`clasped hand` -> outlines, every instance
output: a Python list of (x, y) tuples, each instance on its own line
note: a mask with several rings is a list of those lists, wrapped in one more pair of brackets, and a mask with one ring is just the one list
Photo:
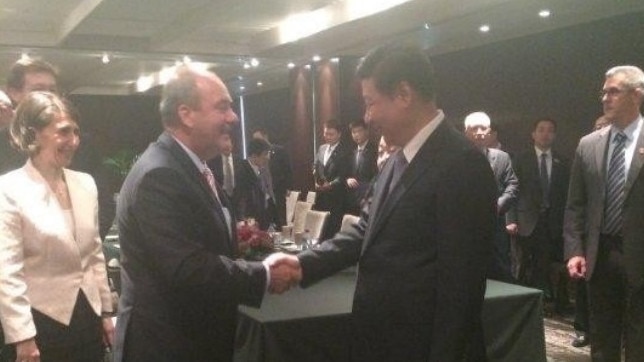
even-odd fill
[(296, 256), (283, 253), (274, 253), (267, 257), (263, 262), (269, 267), (270, 273), (270, 284), (268, 289), (271, 294), (280, 294), (286, 291), (292, 287), (298, 285), (302, 278), (302, 272), (298, 258)]

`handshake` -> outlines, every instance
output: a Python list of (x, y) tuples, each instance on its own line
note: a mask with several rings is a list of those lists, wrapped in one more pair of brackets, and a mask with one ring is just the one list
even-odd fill
[(268, 291), (273, 294), (279, 294), (283, 293), (292, 287), (298, 285), (302, 278), (302, 272), (298, 258), (296, 256), (283, 253), (274, 253), (267, 257), (263, 262), (268, 268), (270, 272), (270, 284), (268, 288)]

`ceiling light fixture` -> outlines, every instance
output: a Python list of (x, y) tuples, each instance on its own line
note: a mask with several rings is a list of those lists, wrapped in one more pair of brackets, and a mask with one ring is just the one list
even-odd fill
[(244, 91), (245, 90), (245, 86), (241, 85), (240, 85), (239, 89), (241, 90), (239, 91)]
[(186, 55), (183, 58), (183, 63), (187, 63), (186, 64), (191, 62), (192, 61), (190, 57)]
[(251, 66), (254, 67), (258, 67), (260, 63), (258, 59), (256, 58), (251, 58), (250, 63)]
[(30, 58), (29, 54), (26, 52), (22, 52), (20, 60), (23, 61), (29, 60)]
[(295, 63), (291, 62), (290, 61), (287, 65), (288, 69), (293, 69), (295, 67)]
[(491, 28), (490, 27), (489, 25), (485, 24), (481, 26), (480, 25), (479, 31), (483, 33), (485, 33), (489, 32)]
[(249, 69), (251, 66), (248, 62), (244, 62), (243, 64), (243, 68), (245, 69)]
[(257, 83), (257, 87), (262, 87), (263, 86), (263, 82), (259, 81)]
[(105, 52), (102, 56), (101, 60), (103, 64), (108, 64), (110, 61), (111, 60), (108, 54), (106, 53)]
[(423, 27), (425, 30), (429, 30), (431, 26), (430, 23), (424, 23)]
[(550, 10), (546, 9), (543, 9), (538, 13), (540, 17), (545, 18), (549, 17), (551, 14)]
[(333, 57), (335, 58), (331, 58), (330, 61), (334, 63), (338, 63), (339, 62), (339, 58), (337, 57)]
[(321, 59), (322, 58), (318, 55), (314, 55), (312, 58), (313, 61), (315, 62), (319, 62)]

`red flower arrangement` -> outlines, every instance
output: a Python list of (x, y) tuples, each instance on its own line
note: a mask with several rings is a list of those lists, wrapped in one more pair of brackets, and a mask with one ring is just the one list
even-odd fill
[(240, 256), (246, 258), (260, 258), (266, 254), (273, 251), (273, 241), (271, 235), (267, 232), (259, 229), (259, 226), (254, 219), (248, 219), (237, 223), (238, 252)]

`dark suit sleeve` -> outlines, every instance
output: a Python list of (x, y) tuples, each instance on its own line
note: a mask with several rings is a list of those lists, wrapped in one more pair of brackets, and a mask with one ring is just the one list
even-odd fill
[(230, 253), (231, 248), (227, 243), (225, 223), (212, 219), (212, 211), (203, 199), (204, 194), (200, 192), (197, 184), (185, 175), (169, 168), (158, 168), (144, 175), (137, 189), (129, 214), (134, 218), (141, 235), (129, 246), (134, 249), (133, 255), (142, 259), (140, 262), (148, 265), (170, 288), (188, 290), (192, 293), (200, 294), (206, 300), (225, 303), (230, 302), (247, 304), (257, 306), (261, 304), (266, 284), (266, 271), (261, 263), (249, 263), (224, 256)]
[(356, 264), (360, 256), (361, 251), (368, 218), (368, 205), (363, 208), (359, 222), (351, 227), (347, 230), (342, 230), (336, 234), (333, 238), (322, 243), (318, 248), (301, 253), (297, 255), (303, 270), (303, 278), (300, 284), (303, 287), (307, 287), (315, 283), (320, 280), (332, 275), (339, 271)]
[(437, 204), (441, 206), (437, 221), (438, 228), (438, 241), (436, 289), (436, 310), (430, 348), (431, 352), (430, 361), (456, 361), (461, 359), (466, 348), (472, 338), (472, 334), (480, 323), (480, 315), (486, 286), (485, 273), (491, 254), (495, 228), (495, 211), (496, 183), (486, 158), (476, 150), (470, 150), (463, 159), (457, 160), (447, 172), (438, 194)]
[(499, 215), (503, 215), (515, 204), (518, 197), (519, 189), (519, 181), (513, 169), (509, 155), (505, 154), (504, 153), (503, 164), (499, 178), (500, 185), (503, 190), (497, 201), (498, 213)]
[(584, 256), (584, 251), (582, 241), (584, 237), (584, 226), (586, 215), (586, 207), (587, 203), (586, 192), (586, 186), (584, 176), (582, 148), (581, 142), (575, 154), (570, 173), (570, 177), (566, 207), (564, 215), (564, 259), (567, 260), (575, 256)]

